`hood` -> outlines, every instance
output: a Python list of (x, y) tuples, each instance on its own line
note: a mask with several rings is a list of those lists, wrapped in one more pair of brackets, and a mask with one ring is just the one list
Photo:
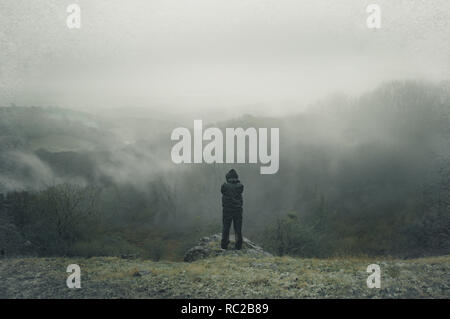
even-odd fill
[(226, 174), (226, 178), (227, 182), (232, 183), (234, 183), (239, 182), (238, 177), (238, 176), (237, 172), (233, 169), (232, 169)]

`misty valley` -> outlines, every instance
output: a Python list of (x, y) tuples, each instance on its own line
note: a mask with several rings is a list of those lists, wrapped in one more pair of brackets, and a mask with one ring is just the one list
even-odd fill
[[(175, 143), (170, 138), (175, 129), (192, 125), (194, 118), (159, 114), (157, 119), (151, 111), (137, 114), (121, 110), (120, 115), (94, 114), (62, 108), (14, 106), (0, 108), (0, 249), (3, 255), (140, 257), (155, 260), (181, 260), (186, 250), (194, 245), (199, 238), (221, 231), (220, 186), (228, 169), (235, 168), (245, 186), (243, 235), (262, 245), (266, 251), (278, 256), (326, 257), (339, 256), (385, 256), (414, 257), (449, 254), (450, 244), (450, 100), (448, 83), (406, 82), (388, 82), (358, 97), (341, 95), (323, 99), (310, 109), (283, 117), (261, 117), (249, 115), (219, 120), (203, 124), (224, 133), (229, 128), (265, 128), (279, 128), (279, 170), (274, 174), (263, 175), (252, 154), (250, 163), (243, 163), (244, 150), (236, 163), (203, 162), (192, 165), (178, 165), (169, 158)], [(194, 144), (192, 153), (205, 156)], [(272, 145), (273, 165), (278, 154)]]

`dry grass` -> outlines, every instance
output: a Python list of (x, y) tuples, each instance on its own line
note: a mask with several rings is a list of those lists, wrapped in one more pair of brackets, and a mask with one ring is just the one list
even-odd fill
[[(0, 288), (0, 297), (7, 298), (208, 298), (377, 298), (450, 298), (448, 274), (450, 269), (450, 256), (437, 257), (408, 260), (358, 258), (306, 259), (283, 257), (252, 258), (247, 256), (221, 256), (191, 263), (177, 262), (155, 262), (141, 259), (129, 260), (112, 257), (79, 258), (34, 258), (4, 259), (0, 261), (0, 277), (2, 281)], [(70, 290), (65, 285), (67, 265), (74, 263), (80, 265), (82, 273), (82, 289)], [(366, 269), (370, 263), (379, 263), (382, 270), (382, 289), (368, 289), (366, 285), (367, 274)]]

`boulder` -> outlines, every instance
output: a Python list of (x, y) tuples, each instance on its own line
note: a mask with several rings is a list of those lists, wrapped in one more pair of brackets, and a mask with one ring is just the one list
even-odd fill
[(225, 250), (220, 247), (221, 235), (219, 232), (219, 234), (215, 234), (208, 237), (204, 237), (200, 239), (197, 245), (191, 248), (186, 252), (184, 257), (184, 261), (189, 262), (201, 259), (219, 256), (227, 256), (231, 255), (240, 256), (244, 255), (258, 258), (259, 257), (268, 257), (272, 256), (270, 253), (266, 252), (259, 246), (254, 243), (248, 239), (244, 237), (243, 240), (242, 250), (234, 250), (234, 236), (231, 236), (230, 244), (228, 246), (229, 248)]

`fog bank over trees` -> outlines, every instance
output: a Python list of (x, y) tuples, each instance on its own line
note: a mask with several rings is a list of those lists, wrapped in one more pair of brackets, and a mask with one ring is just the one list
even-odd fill
[(181, 125), (189, 126), (189, 122), (159, 115), (157, 119), (124, 113), (119, 116), (94, 114), (57, 108), (25, 107), (18, 106), (0, 108), (0, 209), (0, 217), (9, 241), (2, 241), (2, 248), (7, 254), (26, 253), (45, 255), (138, 255), (155, 259), (179, 259), (185, 250), (202, 236), (220, 231), (221, 220), (220, 187), (226, 171), (232, 167), (237, 170), (244, 185), (244, 235), (262, 244), (264, 248), (274, 253), (313, 257), (324, 257), (342, 255), (391, 255), (409, 257), (450, 253), (450, 86), (448, 82), (427, 82), (398, 81), (386, 83), (360, 96), (332, 95), (300, 113), (284, 117), (266, 117), (247, 115), (207, 124), (216, 127), (280, 127), (280, 169), (276, 175), (260, 175), (259, 164), (211, 164), (175, 165), (170, 161), (171, 131)]

